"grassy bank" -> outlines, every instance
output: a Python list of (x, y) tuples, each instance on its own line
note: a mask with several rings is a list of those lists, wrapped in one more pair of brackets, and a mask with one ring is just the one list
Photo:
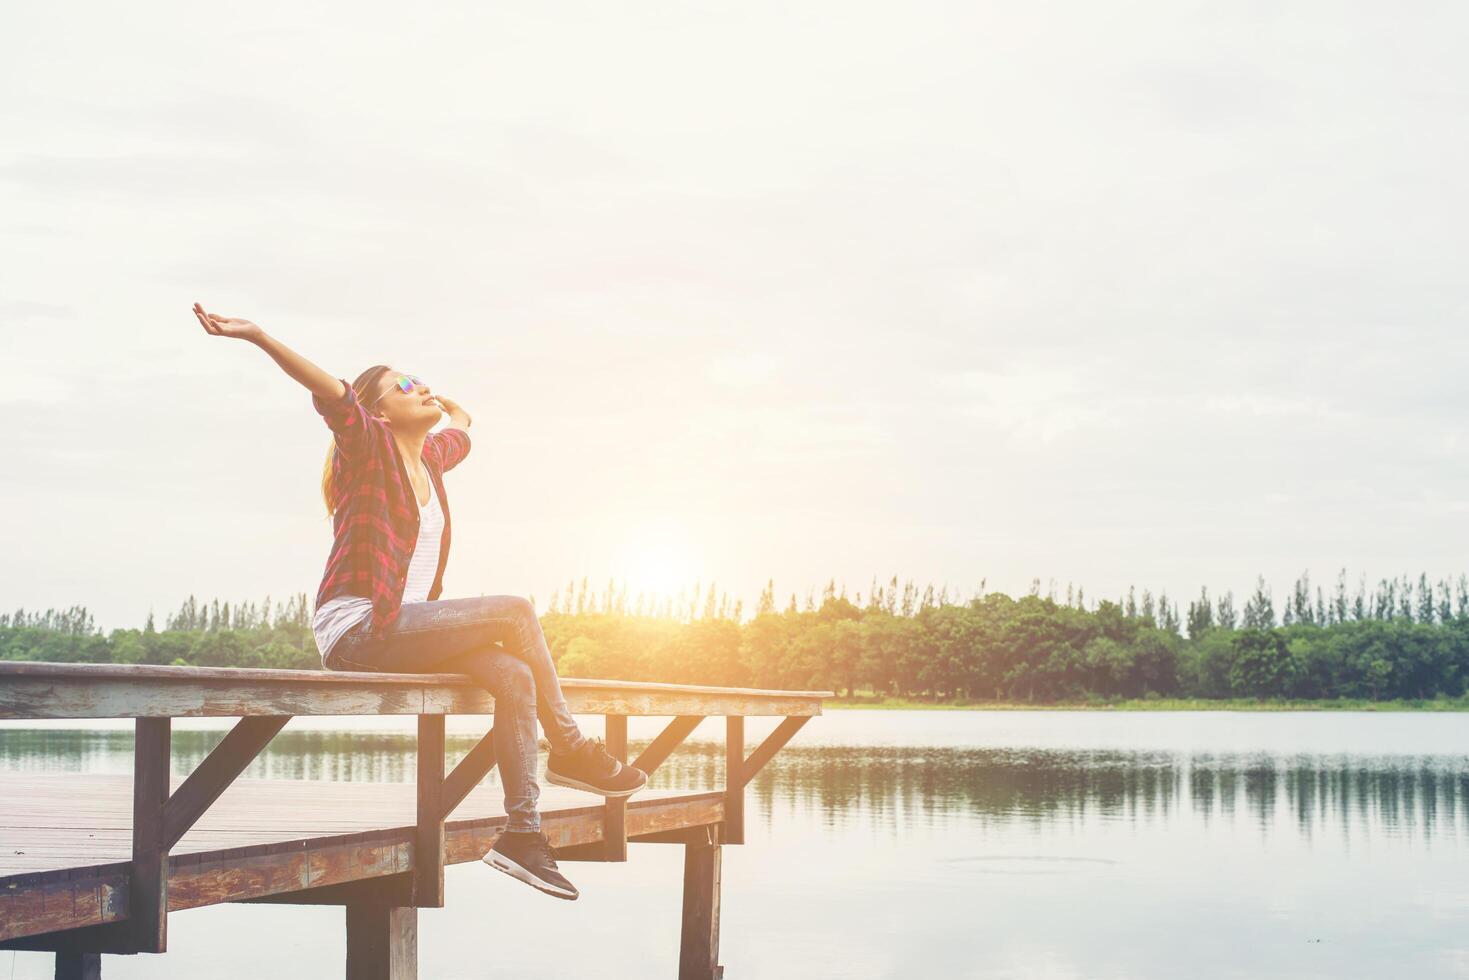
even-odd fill
[(1039, 703), (962, 700), (941, 702), (876, 696), (858, 696), (851, 698), (835, 698), (824, 702), (824, 708), (966, 710), (1004, 711), (1011, 710), (1195, 711), (1469, 711), (1469, 697), (1408, 700), (1327, 699), (1319, 700), (1209, 699), (1137, 699)]

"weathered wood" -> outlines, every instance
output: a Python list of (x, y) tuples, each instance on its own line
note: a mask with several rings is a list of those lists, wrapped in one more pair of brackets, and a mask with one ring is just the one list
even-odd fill
[(706, 844), (710, 845), (724, 843), (721, 837), (719, 824), (707, 824), (666, 831), (656, 832), (629, 838), (632, 843)]
[(171, 862), (169, 910), (174, 911), (350, 882), (385, 878), (413, 871), (413, 827), (401, 827), (388, 830), (226, 850), (187, 856), (191, 860)]
[(809, 719), (805, 717), (790, 717), (783, 720), (764, 740), (761, 744), (741, 765), (738, 780), (740, 787), (746, 786), (759, 771), (790, 739)]
[(206, 810), (250, 764), (289, 720), (289, 716), (248, 716), (242, 718), (168, 799), (163, 808), (162, 845), (165, 851), (171, 849), (197, 821)]
[(83, 952), (129, 954), (136, 954), (128, 929), (129, 923), (123, 921), (16, 938), (0, 941), (0, 950), (23, 950), (47, 952)]
[[(679, 805), (652, 809), (641, 806), (635, 797), (630, 803), (626, 816), (627, 838), (630, 843), (687, 843), (691, 840), (722, 842), (719, 829), (722, 825), (724, 792), (716, 791), (680, 798)], [(605, 862), (610, 860), (599, 829), (590, 839), (552, 839), (557, 861)], [(686, 830), (693, 834), (687, 839), (675, 839), (674, 835)]]
[(493, 727), (459, 762), (444, 780), (441, 802), (441, 811), (446, 816), (451, 815), (468, 794), (475, 788), (497, 762)]
[(163, 839), (163, 812), (169, 793), (171, 720), (167, 718), (138, 718), (135, 724), (133, 788), (132, 847), (129, 887), (129, 911), (130, 931), (137, 950), (147, 952), (165, 952), (168, 899), (168, 849)]
[(702, 721), (704, 716), (676, 716), (643, 751), (632, 764), (650, 775), (657, 769)]
[[(627, 798), (607, 798), (605, 802), (604, 833), (605, 860), (624, 863), (627, 859), (626, 816)], [(605, 746), (608, 754), (626, 764), (628, 754), (627, 719), (625, 715), (609, 715), (605, 716)]]
[[(410, 784), (363, 784), (241, 779), (212, 807), (169, 857), (168, 909), (175, 912), (219, 903), (305, 892), (358, 881), (379, 882), (413, 875), (417, 787)], [(105, 775), (0, 773), (0, 840), (24, 855), (0, 855), (10, 866), (53, 869), (0, 875), (0, 948), (18, 948), (2, 942), (108, 923), (126, 929), (129, 862), (117, 860), (131, 854), (131, 777)], [(717, 824), (723, 819), (723, 791), (685, 792), (646, 789), (628, 800), (624, 823), (630, 840), (696, 825)], [(542, 827), (556, 849), (591, 845), (601, 850), (605, 810), (578, 791), (545, 786), (541, 799)], [(500, 786), (481, 786), (463, 802), (464, 818), (445, 823), (447, 863), (478, 861), (506, 824)], [(66, 813), (65, 825), (58, 832), (34, 829), (35, 813)], [(46, 838), (66, 843), (48, 859), (35, 844)], [(130, 941), (95, 946), (101, 952), (135, 951)], [(25, 799), (35, 810), (16, 810)], [(107, 787), (103, 797), (88, 787)], [(57, 948), (33, 943), (25, 948)]]
[(370, 901), (391, 906), (411, 906), (414, 900), (414, 882), (412, 873), (401, 873), (375, 879), (354, 881), (290, 892), (243, 899), (238, 902), (252, 904), (333, 905), (345, 905)]
[(719, 845), (692, 843), (685, 846), (681, 936), (678, 980), (717, 980), (723, 973), (718, 961), (722, 849)]
[[(130, 863), (121, 862), (93, 867), (14, 875), (0, 879), (0, 948), (33, 948), (52, 949), (56, 947), (7, 947), (4, 941), (14, 938), (53, 933), (82, 926), (116, 925), (126, 929)], [(132, 949), (130, 942), (119, 942), (118, 948)], [(6, 844), (19, 843), (11, 835)]]
[(60, 951), (55, 954), (55, 980), (101, 980), (101, 954), (93, 952), (83, 952), (75, 950)]
[[(0, 661), (0, 718), (112, 718), (280, 715), (493, 714), (493, 697), (465, 675), (251, 669)], [(574, 713), (633, 715), (820, 715), (822, 699), (835, 696), (831, 691), (779, 691), (562, 677), (561, 683), (570, 708)]]
[(411, 906), (393, 906), (371, 902), (360, 902), (346, 905), (346, 980), (417, 980), (417, 909)]
[(726, 718), (725, 803), (725, 840), (731, 844), (744, 844), (744, 802), (745, 798), (743, 774), (744, 768), (744, 717), (731, 716)]
[(441, 715), (419, 715), (418, 720), (417, 771), (417, 803), (414, 859), (415, 875), (415, 894), (413, 904), (418, 907), (442, 907), (444, 903), (445, 814), (442, 808), (445, 762), (445, 718)]

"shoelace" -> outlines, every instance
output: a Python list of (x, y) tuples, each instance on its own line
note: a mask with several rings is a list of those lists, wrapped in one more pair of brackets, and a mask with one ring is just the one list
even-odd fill
[(606, 750), (603, 738), (599, 736), (590, 736), (588, 742), (588, 749), (590, 756), (596, 764), (609, 771), (616, 771), (620, 761), (611, 756)]
[(555, 852), (554, 848), (549, 845), (548, 839), (543, 832), (537, 838), (537, 849), (544, 858), (546, 864), (551, 868), (559, 870), (554, 856)]

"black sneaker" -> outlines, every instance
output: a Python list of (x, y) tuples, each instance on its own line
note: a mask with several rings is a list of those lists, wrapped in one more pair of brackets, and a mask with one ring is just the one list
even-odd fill
[(559, 872), (552, 849), (544, 832), (507, 832), (500, 833), (491, 849), (481, 858), (485, 863), (555, 897), (574, 901), (580, 895), (574, 885)]
[(617, 760), (607, 752), (602, 737), (593, 736), (587, 739), (578, 750), (568, 753), (551, 752), (548, 758), (546, 777), (547, 782), (599, 794), (605, 797), (619, 798), (631, 795), (646, 785), (649, 776), (641, 770)]

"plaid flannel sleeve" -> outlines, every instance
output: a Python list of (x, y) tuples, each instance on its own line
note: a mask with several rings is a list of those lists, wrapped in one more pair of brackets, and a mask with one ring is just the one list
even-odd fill
[(370, 427), (372, 418), (361, 405), (353, 388), (345, 379), (340, 379), (345, 387), (345, 393), (341, 399), (324, 400), (312, 393), (312, 405), (323, 418), (333, 433), (338, 451), (344, 460), (356, 460), (368, 454), (371, 438)]
[(471, 446), (470, 436), (466, 430), (455, 427), (449, 427), (437, 432), (429, 433), (427, 438), (434, 446), (440, 457), (442, 471), (446, 472), (461, 462), (469, 453)]

